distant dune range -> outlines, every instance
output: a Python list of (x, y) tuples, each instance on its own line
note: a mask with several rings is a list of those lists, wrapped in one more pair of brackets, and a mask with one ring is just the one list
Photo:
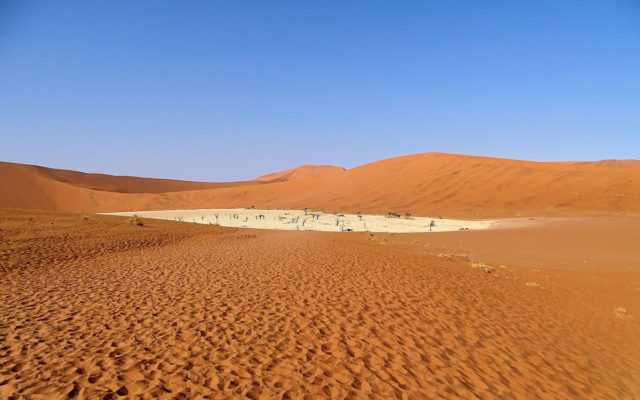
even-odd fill
[(36, 209), (73, 212), (97, 212), (228, 207), (289, 208), (322, 208), (328, 211), (358, 211), (370, 213), (409, 212), (418, 215), (440, 215), (450, 217), (491, 217), (597, 215), (640, 215), (640, 160), (610, 160), (594, 162), (535, 162), (438, 153), (425, 153), (392, 158), (367, 164), (348, 170), (332, 166), (306, 166), (261, 176), (252, 181), (213, 183), (91, 174), (26, 165), (0, 162), (0, 207)]

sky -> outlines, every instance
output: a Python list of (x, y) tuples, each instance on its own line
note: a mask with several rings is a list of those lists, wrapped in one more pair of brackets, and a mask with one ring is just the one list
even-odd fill
[(261, 174), (305, 164), (332, 164), (350, 168), (372, 161), (407, 154), (436, 151), (543, 161), (640, 158), (640, 2), (636, 0), (448, 1), (58, 1), (0, 0), (0, 160), (90, 172), (209, 181), (247, 180)]

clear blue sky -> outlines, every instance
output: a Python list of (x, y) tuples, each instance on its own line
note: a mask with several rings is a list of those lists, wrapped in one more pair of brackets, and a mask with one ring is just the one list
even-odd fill
[(640, 158), (640, 2), (634, 0), (570, 1), (334, 1), (221, 1), (0, 1), (0, 160), (29, 163), (93, 172), (202, 180), (237, 180), (306, 163), (325, 163), (351, 167), (370, 161), (410, 153), (437, 151), (537, 160), (591, 160), (607, 158)]

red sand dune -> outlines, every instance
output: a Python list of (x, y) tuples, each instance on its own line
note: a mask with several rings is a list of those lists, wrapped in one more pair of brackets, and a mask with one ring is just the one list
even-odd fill
[[(244, 182), (221, 184), (203, 184), (191, 182), (164, 181), (155, 185), (153, 179), (108, 177), (109, 184), (92, 185), (104, 189), (110, 187), (121, 189), (112, 191), (90, 189), (86, 179), (75, 179), (73, 174), (65, 174), (66, 181), (52, 178), (53, 173), (43, 174), (35, 167), (0, 163), (0, 185), (5, 188), (0, 195), (0, 207), (37, 208), (47, 210), (85, 212), (230, 207), (324, 208), (330, 210), (384, 213), (391, 211), (410, 212), (419, 215), (437, 215), (457, 217), (546, 216), (581, 215), (640, 215), (640, 160), (585, 162), (536, 162), (436, 153), (426, 153), (393, 158), (371, 163), (342, 172), (317, 175), (292, 171), (276, 173), (268, 183)], [(147, 190), (138, 189), (139, 193), (130, 193), (143, 185)], [(210, 185), (214, 188), (200, 188), (196, 185)], [(166, 187), (183, 190), (169, 192)], [(295, 175), (309, 176), (298, 180)]]
[(346, 170), (341, 167), (326, 165), (304, 165), (299, 167), (263, 175), (262, 175), (254, 179), (257, 181), (270, 182), (279, 182), (313, 178), (324, 177), (342, 173)]
[(30, 165), (4, 162), (0, 162), (0, 169), (3, 179), (12, 176), (16, 179), (29, 179), (29, 176), (37, 176), (43, 179), (64, 183), (93, 190), (123, 193), (157, 193), (208, 189), (240, 185), (256, 184), (256, 181), (234, 182), (199, 182), (178, 180), (121, 176), (93, 173), (88, 173)]

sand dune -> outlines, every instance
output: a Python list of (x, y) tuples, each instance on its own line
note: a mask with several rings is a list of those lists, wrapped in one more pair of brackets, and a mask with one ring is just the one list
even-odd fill
[[(28, 168), (5, 164), (0, 165), (0, 185), (8, 189), (0, 193), (0, 206), (82, 212), (105, 212), (141, 210), (248, 207), (301, 209), (307, 207), (333, 211), (384, 214), (390, 211), (409, 212), (416, 215), (441, 215), (447, 217), (465, 217), (480, 218), (528, 216), (607, 215), (640, 215), (640, 161), (560, 162), (534, 162), (434, 153), (426, 153), (383, 160), (341, 172), (284, 181), (282, 176), (261, 184), (241, 182), (215, 188), (156, 193), (125, 193), (90, 189), (80, 184), (51, 179)], [(170, 183), (176, 187), (188, 187), (191, 183)], [(130, 183), (113, 186), (135, 188), (136, 184)], [(147, 179), (145, 185), (154, 185)], [(113, 183), (120, 179), (112, 176)]]
[(86, 173), (68, 170), (48, 168), (39, 166), (12, 163), (0, 162), (0, 173), (3, 180), (13, 176), (13, 180), (28, 179), (34, 176), (44, 180), (63, 183), (78, 187), (99, 191), (122, 193), (158, 193), (208, 189), (244, 185), (257, 184), (258, 182), (251, 181), (231, 182), (200, 182), (164, 179), (134, 177), (130, 176), (120, 176), (92, 173)]
[(273, 182), (291, 181), (296, 180), (323, 177), (339, 174), (344, 172), (345, 168), (329, 165), (305, 165), (295, 168), (281, 171), (259, 176), (260, 177), (255, 178), (256, 181)]
[[(147, 219), (144, 227), (129, 226), (122, 217), (69, 215), (34, 212), (0, 212), (0, 361), (0, 398), (62, 399), (67, 398), (252, 398), (302, 399), (307, 398), (598, 398), (637, 399), (640, 395), (639, 271), (625, 263), (637, 256), (637, 219), (600, 220), (597, 234), (589, 234), (595, 225), (563, 223), (538, 230), (527, 228), (498, 237), (491, 231), (428, 235), (348, 234), (233, 229)], [(463, 256), (443, 257), (460, 251), (461, 237), (473, 237), (471, 253), (487, 251), (485, 238), (491, 236), (492, 250), (510, 256), (510, 262), (490, 273), (474, 268)], [(583, 268), (580, 246), (597, 249), (607, 264), (594, 260)], [(545, 254), (533, 252), (547, 241), (570, 250)], [(613, 232), (623, 241), (620, 247), (605, 241)], [(538, 261), (545, 265), (532, 269), (522, 264)]]

